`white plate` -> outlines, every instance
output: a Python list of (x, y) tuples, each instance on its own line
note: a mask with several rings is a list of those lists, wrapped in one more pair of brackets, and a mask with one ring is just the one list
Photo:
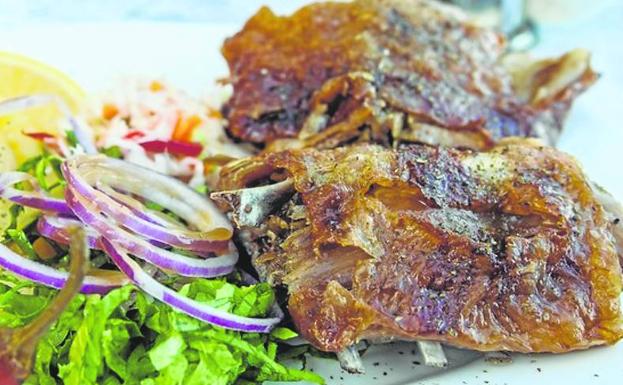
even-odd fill
[[(238, 25), (217, 25), (154, 23), (117, 23), (83, 24), (75, 23), (0, 27), (0, 50), (11, 50), (33, 56), (60, 68), (75, 78), (89, 90), (103, 90), (121, 75), (135, 74), (144, 77), (162, 77), (194, 94), (199, 94), (209, 89), (215, 78), (226, 74), (226, 65), (218, 52), (222, 39), (239, 29)], [(419, 359), (410, 353), (414, 347), (389, 345), (375, 348), (364, 356), (369, 373), (365, 376), (355, 376), (342, 373), (334, 361), (315, 359), (309, 361), (310, 367), (326, 376), (329, 384), (375, 385), (424, 384), (428, 385), (463, 384), (517, 385), (534, 384), (620, 384), (623, 377), (623, 342), (615, 346), (562, 355), (515, 355), (513, 364), (497, 367), (480, 359), (468, 365), (424, 380), (412, 382), (422, 376), (422, 366), (414, 364)], [(574, 33), (567, 33), (546, 39), (538, 50), (549, 54), (561, 53), (563, 49), (584, 45), (594, 51), (597, 69), (605, 73), (604, 78), (576, 103), (560, 146), (575, 155), (582, 161), (589, 174), (618, 197), (623, 197), (623, 181), (619, 156), (623, 149), (623, 126), (619, 123), (622, 115), (623, 87), (623, 51), (618, 32), (623, 22), (623, 12), (606, 15), (601, 20), (599, 29), (592, 32), (576, 28)]]

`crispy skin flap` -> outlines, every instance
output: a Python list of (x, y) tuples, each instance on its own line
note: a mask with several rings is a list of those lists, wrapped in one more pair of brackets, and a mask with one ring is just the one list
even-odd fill
[(222, 51), (229, 65), (234, 93), (224, 110), (232, 135), (243, 140), (267, 145), (270, 150), (298, 147), (316, 147), (329, 148), (354, 141), (371, 141), (385, 145), (407, 141), (482, 149), (488, 148), (501, 138), (509, 136), (534, 136), (553, 144), (557, 138), (571, 102), (598, 78), (590, 68), (588, 52), (575, 50), (558, 58), (535, 61), (526, 57), (513, 56), (503, 61), (505, 46), (503, 37), (492, 30), (481, 28), (471, 23), (458, 10), (425, 0), (357, 0), (345, 3), (317, 3), (303, 8), (290, 16), (280, 17), (265, 7), (249, 20), (241, 31), (225, 41)]
[[(331, 150), (294, 150), (266, 155), (251, 162), (288, 174), (306, 211), (304, 226), (293, 232), (283, 231), (268, 250), (262, 250), (254, 261), (257, 267), (272, 283), (289, 285), (289, 310), (300, 333), (322, 350), (339, 351), (361, 339), (383, 337), (435, 340), (482, 351), (505, 350), (524, 352), (562, 352), (615, 342), (623, 336), (619, 297), (621, 290), (621, 271), (610, 223), (581, 169), (570, 156), (527, 140), (507, 140), (485, 153), (411, 145), (392, 150), (369, 144)], [(227, 182), (248, 181), (243, 169)]]

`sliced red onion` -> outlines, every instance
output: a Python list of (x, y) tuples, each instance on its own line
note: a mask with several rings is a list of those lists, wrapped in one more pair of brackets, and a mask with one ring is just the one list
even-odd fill
[[(220, 249), (225, 245), (221, 242), (230, 239), (233, 231), (227, 220), (210, 201), (179, 181), (145, 168), (124, 161), (98, 156), (80, 156), (64, 163), (62, 168), (66, 179), (79, 195), (90, 201), (95, 202), (104, 213), (138, 234), (183, 249), (197, 251), (211, 251)], [(128, 192), (152, 201), (170, 210), (198, 229), (197, 231), (180, 228), (173, 228), (136, 215), (135, 211), (95, 188), (103, 185)]]
[(71, 115), (69, 114), (69, 110), (65, 109), (66, 117), (75, 134), (77, 141), (87, 154), (97, 154), (98, 152), (93, 139), (93, 135), (90, 129), (83, 126), (83, 124)]
[[(39, 234), (60, 244), (68, 245), (70, 238), (67, 228), (73, 225), (77, 225), (85, 227), (87, 238), (87, 243), (89, 248), (98, 250), (102, 248), (99, 244), (99, 239), (100, 235), (90, 227), (83, 225), (85, 224), (74, 217), (57, 217), (46, 215), (42, 215), (37, 222), (37, 229)], [(166, 247), (167, 245), (151, 240), (146, 240), (151, 244), (157, 247)]]
[(156, 246), (117, 225), (112, 219), (101, 214), (99, 205), (77, 194), (70, 183), (66, 189), (66, 199), (68, 204), (79, 219), (93, 228), (96, 232), (126, 249), (136, 256), (163, 269), (171, 270), (183, 276), (196, 277), (213, 277), (225, 275), (232, 271), (238, 259), (238, 255), (235, 249), (228, 253), (217, 257), (205, 259), (201, 258), (194, 258), (175, 253)]
[(126, 193), (119, 192), (112, 188), (99, 182), (97, 185), (97, 189), (110, 197), (119, 203), (129, 208), (133, 213), (135, 215), (149, 222), (171, 228), (185, 229), (185, 226), (181, 223), (166, 215), (160, 212), (154, 211), (146, 208), (144, 204)]
[(186, 142), (174, 140), (162, 141), (164, 140), (153, 140), (139, 143), (146, 151), (154, 153), (163, 153), (165, 152), (177, 155), (196, 157), (200, 155), (203, 149), (201, 144), (193, 142)]
[[(15, 172), (4, 172), (0, 174), (0, 197), (10, 200), (21, 205), (47, 211), (53, 212), (64, 215), (72, 215), (72, 210), (69, 208), (64, 200), (46, 196), (39, 188), (37, 181), (34, 177), (27, 173), (14, 171)], [(35, 190), (31, 191), (16, 190), (13, 186), (21, 182), (27, 182), (31, 184)]]
[[(6, 246), (0, 244), (0, 266), (16, 275), (28, 280), (47, 286), (60, 289), (64, 286), (69, 274), (68, 273), (23, 257), (14, 252)], [(114, 276), (102, 277), (104, 276), (87, 275), (84, 280), (81, 292), (87, 294), (104, 294), (113, 289), (130, 283), (126, 276), (120, 274)]]
[(161, 284), (144, 271), (128, 254), (124, 249), (115, 245), (107, 239), (101, 238), (102, 247), (119, 268), (123, 272), (140, 288), (153, 297), (190, 316), (211, 324), (225, 328), (239, 331), (265, 333), (269, 332), (281, 319), (276, 317), (263, 319), (243, 317), (226, 312), (188, 298)]
[(58, 217), (47, 215), (42, 215), (37, 222), (37, 230), (40, 235), (53, 240), (61, 244), (69, 244), (70, 236), (68, 229), (74, 226), (84, 227), (88, 246), (91, 249), (100, 249), (99, 240), (99, 234), (89, 227), (84, 226), (82, 222), (74, 218), (62, 217)]

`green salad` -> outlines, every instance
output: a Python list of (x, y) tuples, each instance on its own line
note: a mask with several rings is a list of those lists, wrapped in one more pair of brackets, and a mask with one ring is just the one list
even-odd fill
[[(128, 284), (104, 294), (78, 294), (39, 342), (35, 352), (32, 373), (23, 383), (33, 385), (118, 385), (133, 385), (254, 384), (266, 381), (303, 381), (323, 383), (323, 379), (311, 372), (289, 368), (279, 362), (280, 343), (297, 336), (291, 329), (276, 327), (269, 333), (251, 333), (225, 329), (191, 317), (152, 297), (133, 285)], [(243, 317), (267, 317), (275, 301), (273, 289), (266, 283), (244, 284), (237, 271), (215, 279), (181, 277), (160, 272), (153, 275), (185, 297), (223, 311)], [(40, 211), (3, 201), (3, 225), (0, 235), (2, 244), (24, 257), (62, 270), (67, 268), (67, 246), (41, 237), (35, 224)], [(26, 326), (49, 307), (58, 290), (17, 277), (9, 271), (0, 270), (0, 327), (6, 330)], [(49, 194), (59, 196), (66, 184), (60, 172), (50, 171), (58, 168), (58, 158), (43, 155), (26, 162), (20, 170), (32, 174)], [(100, 251), (91, 250), (91, 267), (98, 269), (115, 267), (107, 255)]]

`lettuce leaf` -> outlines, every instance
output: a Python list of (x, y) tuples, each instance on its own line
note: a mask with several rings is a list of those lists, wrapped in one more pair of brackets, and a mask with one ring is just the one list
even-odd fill
[(136, 322), (116, 318), (112, 318), (108, 323), (107, 327), (102, 336), (102, 345), (103, 353), (106, 364), (118, 377), (124, 380), (128, 378), (127, 364), (125, 358), (129, 353), (129, 347), (131, 339), (142, 337), (142, 334)]
[[(9, 275), (0, 274), (0, 327), (8, 327), (13, 328), (21, 326), (29, 322), (41, 312), (48, 304), (55, 294), (53, 290), (41, 287), (30, 282), (24, 281)], [(26, 292), (34, 292), (36, 291), (38, 295), (26, 296), (21, 293)]]
[(104, 153), (106, 155), (112, 158), (120, 159), (123, 158), (123, 153), (120, 147), (116, 145), (113, 145), (113, 146), (101, 149), (100, 152)]
[(103, 372), (103, 360), (102, 337), (107, 326), (107, 322), (112, 314), (120, 305), (129, 300), (130, 295), (135, 289), (131, 286), (126, 286), (108, 293), (103, 299), (96, 295), (88, 296), (84, 310), (84, 318), (80, 326), (77, 330), (69, 352), (69, 364), (59, 366), (59, 376), (65, 385), (84, 385), (97, 384), (97, 379)]
[(288, 328), (282, 327), (277, 327), (271, 331), (271, 336), (278, 340), (286, 341), (294, 338), (298, 336), (298, 334), (292, 330)]
[(23, 254), (31, 259), (38, 259), (37, 253), (35, 251), (27, 236), (23, 230), (9, 229), (5, 232), (10, 238), (19, 248)]

